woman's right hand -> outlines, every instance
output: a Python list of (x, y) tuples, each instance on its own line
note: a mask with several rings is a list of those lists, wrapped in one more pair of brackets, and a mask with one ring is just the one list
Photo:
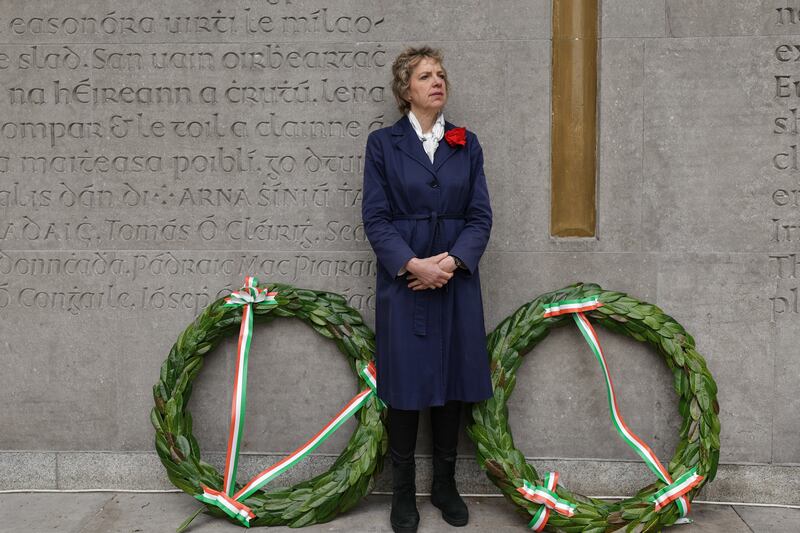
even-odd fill
[(443, 252), (437, 255), (422, 259), (416, 258), (412, 258), (406, 265), (406, 269), (412, 274), (406, 277), (410, 282), (407, 286), (413, 290), (420, 290), (432, 288), (440, 288), (446, 284), (453, 275), (453, 273), (443, 270), (437, 263), (449, 255), (448, 252)]

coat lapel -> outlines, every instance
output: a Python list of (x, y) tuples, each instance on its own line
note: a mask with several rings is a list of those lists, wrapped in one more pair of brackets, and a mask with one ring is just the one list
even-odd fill
[[(444, 163), (459, 150), (464, 149), (464, 147), (452, 148), (443, 137), (439, 143), (434, 156), (434, 163), (432, 164), (413, 128), (407, 116), (405, 115), (392, 126), (393, 141), (395, 146), (417, 162), (428, 171), (435, 176)], [(445, 133), (457, 126), (446, 121), (445, 124)]]
[[(434, 169), (437, 173), (441, 167), (451, 156), (455, 154), (457, 150), (463, 149), (463, 147), (455, 148), (451, 147), (443, 137), (437, 147), (434, 157)], [(445, 124), (445, 134), (451, 129), (455, 128), (455, 125), (446, 121)]]
[(429, 172), (435, 176), (434, 168), (425, 152), (421, 142), (414, 131), (408, 117), (405, 115), (393, 125), (392, 129), (393, 141), (395, 146), (417, 162)]

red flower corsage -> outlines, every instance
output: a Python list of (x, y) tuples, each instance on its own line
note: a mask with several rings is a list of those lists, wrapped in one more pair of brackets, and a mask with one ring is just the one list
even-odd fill
[(457, 127), (449, 130), (445, 132), (444, 137), (447, 142), (451, 147), (464, 146), (466, 143), (466, 129), (463, 127)]

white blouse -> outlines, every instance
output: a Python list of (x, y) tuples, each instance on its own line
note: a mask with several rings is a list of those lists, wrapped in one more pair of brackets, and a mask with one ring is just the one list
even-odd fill
[(420, 140), (423, 142), (423, 147), (432, 164), (434, 160), (434, 155), (440, 141), (444, 134), (445, 122), (442, 111), (439, 113), (433, 125), (431, 132), (423, 133), (420, 124), (418, 120), (410, 109), (407, 114), (411, 124)]

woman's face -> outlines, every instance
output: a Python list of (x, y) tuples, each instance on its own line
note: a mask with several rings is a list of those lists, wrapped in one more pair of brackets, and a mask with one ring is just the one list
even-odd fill
[(447, 100), (447, 92), (445, 74), (441, 64), (434, 59), (425, 57), (414, 67), (410, 79), (410, 84), (406, 94), (406, 99), (411, 105), (411, 110), (415, 115), (437, 113), (442, 110)]

